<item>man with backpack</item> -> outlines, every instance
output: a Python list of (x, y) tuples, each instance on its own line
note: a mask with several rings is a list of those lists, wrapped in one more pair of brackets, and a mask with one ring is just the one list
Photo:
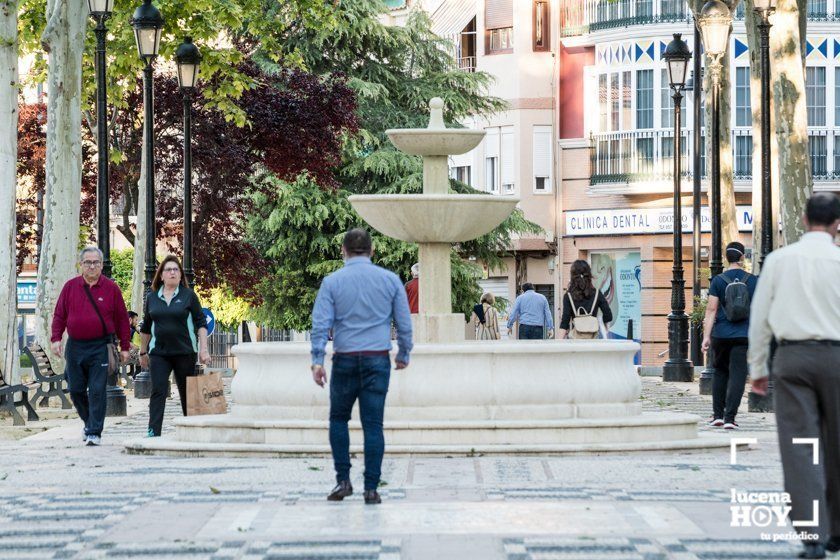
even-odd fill
[(726, 258), (729, 265), (728, 269), (711, 280), (704, 324), (704, 337), (702, 348), (705, 353), (712, 348), (712, 363), (715, 369), (712, 392), (713, 400), (713, 415), (710, 425), (730, 430), (739, 428), (735, 420), (743, 394), (748, 373), (747, 359), (750, 304), (759, 279), (744, 270), (745, 246), (739, 242), (731, 242), (726, 247)]

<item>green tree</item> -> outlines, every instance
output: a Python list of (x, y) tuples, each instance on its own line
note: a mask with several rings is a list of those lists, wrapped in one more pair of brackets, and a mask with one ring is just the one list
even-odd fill
[[(459, 120), (471, 115), (485, 115), (504, 109), (504, 101), (485, 95), (491, 78), (487, 73), (469, 73), (458, 70), (442, 39), (433, 34), (428, 16), (419, 11), (412, 14), (405, 28), (385, 26), (377, 19), (383, 8), (382, 0), (357, 0), (336, 4), (334, 15), (337, 25), (330, 29), (300, 25), (289, 32), (283, 44), (295, 53), (304, 68), (318, 74), (343, 73), (357, 93), (360, 132), (346, 140), (342, 165), (337, 175), (341, 187), (326, 190), (304, 175), (294, 182), (282, 182), (266, 173), (254, 180), (273, 184), (272, 194), (256, 196), (254, 213), (248, 228), (253, 242), (272, 265), (259, 287), (264, 303), (258, 313), (261, 320), (276, 327), (302, 330), (310, 327), (309, 315), (322, 277), (341, 266), (340, 246), (343, 233), (352, 226), (366, 226), (347, 201), (350, 194), (391, 193), (418, 193), (422, 191), (422, 160), (397, 151), (384, 134), (387, 128), (426, 127), (428, 120), (428, 101), (437, 95), (445, 99), (447, 126), (460, 127)], [(453, 309), (467, 313), (480, 296), (477, 280), (481, 270), (462, 257), (475, 257), (493, 265), (499, 263), (514, 233), (539, 233), (539, 227), (525, 220), (518, 210), (491, 234), (453, 248)], [(408, 278), (410, 266), (417, 260), (417, 246), (381, 236), (374, 232), (375, 262)], [(452, 181), (452, 190), (463, 193), (479, 193), (468, 186)], [(264, 68), (271, 68), (274, 63), (258, 53)]]

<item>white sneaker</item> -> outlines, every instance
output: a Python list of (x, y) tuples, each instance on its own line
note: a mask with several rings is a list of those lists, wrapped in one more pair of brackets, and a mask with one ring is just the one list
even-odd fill
[(719, 427), (724, 426), (724, 420), (719, 418), (717, 418), (712, 420), (707, 424), (711, 427)]
[(739, 429), (739, 427), (737, 423), (733, 422), (728, 422), (723, 425), (724, 430), (735, 430)]
[(87, 438), (87, 445), (90, 446), (97, 446), (101, 445), (101, 438), (100, 436), (92, 435), (88, 435)]

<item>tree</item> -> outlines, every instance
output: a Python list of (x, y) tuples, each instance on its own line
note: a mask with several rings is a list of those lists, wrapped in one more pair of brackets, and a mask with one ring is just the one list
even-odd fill
[(45, 126), (47, 114), (46, 105), (42, 103), (18, 104), (17, 161), (18, 189), (16, 203), (17, 232), (16, 237), (17, 267), (19, 271), (26, 259), (32, 259), (35, 255), (36, 249), (41, 243), (41, 233), (37, 225), (38, 201), (43, 195), (46, 189), (45, 163), (46, 159), (46, 133)]
[(18, 93), (17, 40), (17, 0), (0, 0), (0, 111), (4, 116), (0, 121), (0, 208), (6, 208), (0, 215), (0, 303), (0, 366), (4, 380), (11, 385), (17, 381), (16, 322), (16, 284), (15, 217), (17, 142), (17, 97)]
[[(79, 103), (82, 91), (81, 76), (87, 6), (81, 2), (68, 2), (60, 0), (48, 0), (46, 4), (46, 25), (41, 38), (44, 50), (49, 53), (50, 61), (48, 72), (46, 167), (46, 187), (41, 255), (38, 268), (38, 287), (36, 299), (36, 335), (39, 341), (49, 341), (51, 316), (63, 284), (74, 274), (79, 232), (79, 213), (82, 167), (81, 110)], [(57, 371), (63, 371), (63, 361), (57, 356), (52, 356)]]
[[(503, 101), (484, 95), (491, 78), (485, 73), (465, 73), (456, 68), (441, 39), (432, 33), (428, 17), (419, 11), (412, 14), (405, 28), (385, 26), (378, 21), (383, 5), (376, 0), (361, 0), (339, 3), (334, 10), (338, 26), (329, 32), (301, 25), (288, 35), (284, 44), (296, 51), (304, 68), (317, 74), (340, 72), (348, 76), (348, 83), (358, 92), (359, 133), (346, 140), (342, 164), (337, 172), (338, 189), (325, 188), (310, 176), (302, 176), (293, 181), (282, 180), (265, 173), (255, 180), (272, 186), (255, 196), (255, 211), (249, 223), (249, 235), (271, 267), (259, 287), (264, 301), (260, 318), (276, 327), (303, 330), (309, 327), (309, 315), (321, 279), (340, 266), (340, 244), (343, 233), (351, 226), (364, 225), (346, 200), (350, 194), (422, 192), (422, 160), (397, 151), (384, 134), (387, 128), (425, 127), (428, 121), (428, 100), (437, 95), (446, 100), (448, 126), (459, 126), (458, 119), (473, 115), (485, 115), (504, 108)], [(540, 229), (517, 212), (492, 233), (453, 249), (453, 309), (467, 313), (480, 294), (476, 281), (480, 270), (460, 256), (474, 256), (492, 264), (499, 264), (513, 232), (536, 232)], [(417, 259), (417, 246), (375, 234), (376, 262), (407, 277), (411, 266)], [(453, 181), (452, 188), (462, 192), (478, 192)]]

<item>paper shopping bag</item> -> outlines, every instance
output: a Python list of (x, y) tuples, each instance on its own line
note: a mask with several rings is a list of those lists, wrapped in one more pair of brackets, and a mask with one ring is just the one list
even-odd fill
[(224, 387), (220, 372), (213, 372), (207, 374), (187, 377), (187, 416), (224, 414), (228, 411), (224, 392)]

